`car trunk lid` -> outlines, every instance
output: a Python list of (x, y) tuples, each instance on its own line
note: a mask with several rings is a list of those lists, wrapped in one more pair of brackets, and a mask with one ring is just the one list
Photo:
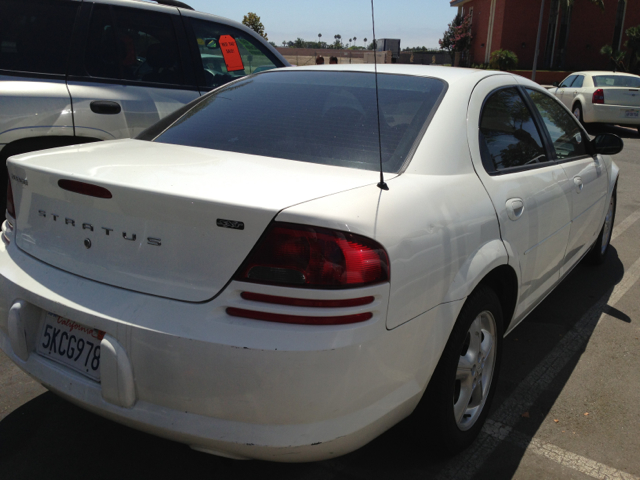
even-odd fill
[[(103, 283), (140, 292), (192, 302), (204, 301), (213, 297), (226, 285), (277, 213), (289, 206), (376, 182), (379, 174), (375, 172), (234, 153), (132, 140), (124, 140), (52, 150), (14, 157), (8, 161), (16, 207), (16, 243), (23, 251), (55, 267)], [(84, 183), (107, 190), (113, 198), (106, 198), (73, 192), (59, 186), (60, 179)]]
[(604, 105), (612, 105), (636, 108), (640, 107), (640, 89), (636, 89), (612, 87), (603, 87), (604, 95)]

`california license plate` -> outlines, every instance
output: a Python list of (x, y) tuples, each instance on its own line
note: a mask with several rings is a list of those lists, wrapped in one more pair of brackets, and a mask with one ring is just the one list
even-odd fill
[(60, 363), (95, 380), (100, 382), (100, 344), (105, 332), (85, 326), (69, 319), (47, 312), (40, 331), (36, 351), (40, 355)]
[(628, 109), (623, 111), (623, 116), (626, 118), (639, 118), (640, 116), (640, 109)]

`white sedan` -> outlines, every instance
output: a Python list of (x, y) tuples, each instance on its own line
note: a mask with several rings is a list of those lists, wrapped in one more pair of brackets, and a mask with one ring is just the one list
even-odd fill
[(626, 73), (601, 71), (587, 71), (583, 72), (576, 72), (564, 79), (561, 83), (549, 90), (567, 106), (582, 123), (605, 123), (631, 126), (638, 129), (640, 134), (640, 76)]
[(620, 152), (623, 141), (609, 133), (590, 138), (568, 110), (540, 86), (514, 74), (428, 66), (380, 65), (377, 77), (371, 64), (272, 70), (237, 80), (191, 103), (141, 134), (139, 138), (56, 149), (9, 158), (10, 188), (0, 250), (0, 348), (21, 368), (56, 394), (100, 415), (215, 455), (292, 462), (326, 459), (358, 449), (420, 407), (424, 433), (450, 454), (473, 442), (487, 416), (500, 371), (502, 341), (586, 255), (597, 264), (606, 258), (615, 212), (618, 169), (608, 155)]

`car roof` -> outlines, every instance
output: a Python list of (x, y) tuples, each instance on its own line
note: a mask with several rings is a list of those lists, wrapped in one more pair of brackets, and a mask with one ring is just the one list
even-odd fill
[(429, 77), (439, 78), (451, 83), (461, 80), (473, 80), (478, 81), (483, 78), (490, 76), (499, 75), (514, 76), (506, 72), (466, 68), (429, 65), (393, 64), (380, 64), (376, 65), (372, 64), (326, 64), (324, 65), (316, 65), (282, 68), (276, 71), (288, 70), (303, 71), (340, 71), (363, 72), (372, 73), (376, 71), (383, 74), (394, 74)]
[(582, 71), (578, 72), (575, 72), (570, 75), (588, 75), (592, 76), (603, 75), (612, 75), (629, 76), (638, 77), (638, 75), (623, 72), (605, 71)]

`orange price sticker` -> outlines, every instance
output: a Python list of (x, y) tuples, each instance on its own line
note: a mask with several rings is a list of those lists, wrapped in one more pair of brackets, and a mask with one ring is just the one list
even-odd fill
[(238, 48), (236, 41), (231, 35), (222, 35), (219, 39), (219, 43), (228, 72), (244, 70), (244, 66)]

